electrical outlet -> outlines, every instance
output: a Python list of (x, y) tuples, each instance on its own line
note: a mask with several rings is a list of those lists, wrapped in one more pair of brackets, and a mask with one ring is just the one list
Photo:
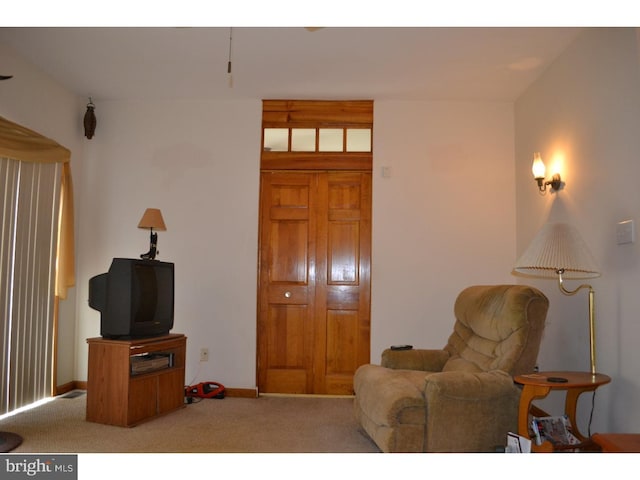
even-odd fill
[(209, 352), (208, 348), (201, 348), (200, 353), (200, 362), (208, 362), (209, 358)]

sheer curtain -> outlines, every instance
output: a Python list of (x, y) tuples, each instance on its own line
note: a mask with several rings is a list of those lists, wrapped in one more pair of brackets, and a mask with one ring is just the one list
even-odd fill
[(52, 395), (55, 376), (54, 372), (55, 322), (57, 299), (65, 297), (67, 288), (73, 285), (73, 206), (69, 159), (69, 151), (50, 140), (0, 117), (0, 211), (1, 217), (0, 244), (0, 313), (2, 320), (0, 327), (0, 414), (8, 412)]

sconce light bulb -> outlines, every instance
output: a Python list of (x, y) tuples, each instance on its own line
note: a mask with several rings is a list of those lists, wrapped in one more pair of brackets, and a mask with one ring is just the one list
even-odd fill
[(545, 175), (545, 166), (542, 160), (539, 151), (534, 154), (534, 160), (532, 166), (532, 172), (535, 179), (544, 179)]

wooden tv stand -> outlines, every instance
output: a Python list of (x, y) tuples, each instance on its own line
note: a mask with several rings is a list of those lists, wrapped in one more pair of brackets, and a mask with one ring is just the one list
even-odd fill
[[(182, 334), (170, 334), (159, 337), (129, 340), (110, 340), (99, 337), (87, 339), (89, 350), (86, 420), (105, 424), (129, 427), (158, 416), (184, 407), (186, 337)], [(144, 360), (141, 365), (137, 360)]]

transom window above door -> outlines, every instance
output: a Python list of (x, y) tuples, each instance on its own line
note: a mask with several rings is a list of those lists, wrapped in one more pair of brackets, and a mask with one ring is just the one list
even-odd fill
[(261, 170), (319, 170), (323, 169), (361, 171), (371, 171), (372, 166), (373, 118), (373, 102), (369, 100), (346, 101), (276, 100), (263, 100)]
[(263, 138), (263, 150), (274, 152), (372, 152), (372, 137), (370, 128), (265, 128)]

